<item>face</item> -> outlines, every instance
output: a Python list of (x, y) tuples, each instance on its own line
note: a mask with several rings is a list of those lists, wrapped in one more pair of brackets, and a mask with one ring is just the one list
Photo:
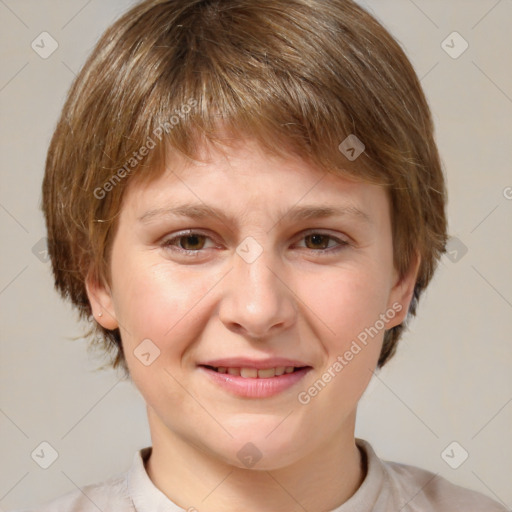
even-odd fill
[(258, 468), (274, 469), (297, 461), (344, 436), (353, 436), (356, 406), (371, 377), (379, 357), (384, 331), (403, 321), (410, 300), (415, 276), (399, 280), (393, 265), (392, 238), (388, 197), (381, 187), (328, 174), (296, 158), (270, 157), (249, 141), (223, 154), (211, 151), (207, 163), (192, 163), (176, 159), (170, 169), (147, 185), (129, 187), (125, 196), (111, 254), (111, 282), (108, 288), (88, 281), (88, 293), (94, 310), (107, 312), (99, 320), (108, 329), (119, 327), (131, 377), (147, 402), (152, 435), (181, 441), (225, 462), (243, 468), (243, 449), (264, 454)]

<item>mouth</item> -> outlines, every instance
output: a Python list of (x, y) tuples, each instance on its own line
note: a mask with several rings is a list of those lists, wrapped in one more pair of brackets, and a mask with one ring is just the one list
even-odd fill
[(202, 373), (214, 384), (230, 394), (245, 398), (267, 398), (290, 390), (300, 382), (313, 367), (297, 361), (278, 359), (259, 361), (244, 359), (230, 359), (226, 360), (209, 361), (198, 366)]
[(199, 365), (201, 366), (215, 372), (249, 379), (266, 379), (294, 373), (308, 367), (282, 366), (265, 368), (243, 367), (232, 367), (218, 366), (218, 367), (207, 365)]

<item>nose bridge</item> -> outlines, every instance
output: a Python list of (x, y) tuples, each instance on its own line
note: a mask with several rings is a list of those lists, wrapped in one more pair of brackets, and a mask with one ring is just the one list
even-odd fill
[(270, 248), (265, 248), (255, 240), (248, 237), (237, 249), (233, 262), (233, 269), (230, 273), (228, 289), (222, 300), (220, 311), (220, 317), (227, 327), (254, 337), (262, 337), (279, 328), (288, 327), (295, 317), (295, 308), (293, 302), (293, 295), (289, 289), (284, 283), (285, 279), (279, 275), (284, 270), (278, 259)]
[(245, 304), (255, 310), (259, 310), (263, 311), (264, 305), (273, 306), (276, 304), (270, 304), (277, 301), (277, 295), (280, 291), (278, 286), (276, 274), (271, 269), (275, 264), (275, 260), (270, 253), (270, 250), (262, 250), (261, 254), (253, 261), (247, 261), (241, 256), (235, 265), (235, 269), (242, 280), (237, 281), (237, 285), (241, 285), (237, 292), (240, 298), (246, 296)]

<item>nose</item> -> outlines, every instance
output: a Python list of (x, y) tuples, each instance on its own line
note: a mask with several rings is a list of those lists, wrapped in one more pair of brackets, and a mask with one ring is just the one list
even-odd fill
[(269, 251), (264, 250), (255, 261), (248, 263), (236, 253), (234, 257), (234, 267), (227, 277), (226, 288), (219, 307), (219, 318), (229, 330), (246, 337), (257, 339), (267, 338), (289, 328), (296, 320), (297, 308), (294, 294), (287, 283), (283, 268), (271, 255)]

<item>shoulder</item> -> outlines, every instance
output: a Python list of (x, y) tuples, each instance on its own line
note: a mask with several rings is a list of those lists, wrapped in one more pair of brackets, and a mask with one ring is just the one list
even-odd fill
[(474, 512), (508, 512), (504, 506), (482, 494), (451, 483), (446, 479), (438, 475), (416, 467), (399, 463), (383, 461), (386, 482), (398, 502), (402, 502), (404, 506), (408, 504), (410, 510), (433, 511), (445, 512), (458, 510), (465, 511), (470, 510)]
[(401, 510), (407, 512), (509, 512), (503, 505), (480, 493), (453, 484), (441, 476), (414, 466), (393, 462), (381, 460), (368, 442), (361, 439), (356, 439), (356, 443), (364, 455), (367, 469), (367, 475), (360, 488), (349, 503), (351, 507), (339, 511), (350, 512), (366, 509), (384, 512)]
[(98, 512), (98, 510), (103, 510), (111, 512), (128, 512), (135, 511), (127, 491), (126, 473), (109, 479), (97, 484), (89, 485), (68, 493), (46, 504), (36, 508), (22, 510), (17, 512)]

